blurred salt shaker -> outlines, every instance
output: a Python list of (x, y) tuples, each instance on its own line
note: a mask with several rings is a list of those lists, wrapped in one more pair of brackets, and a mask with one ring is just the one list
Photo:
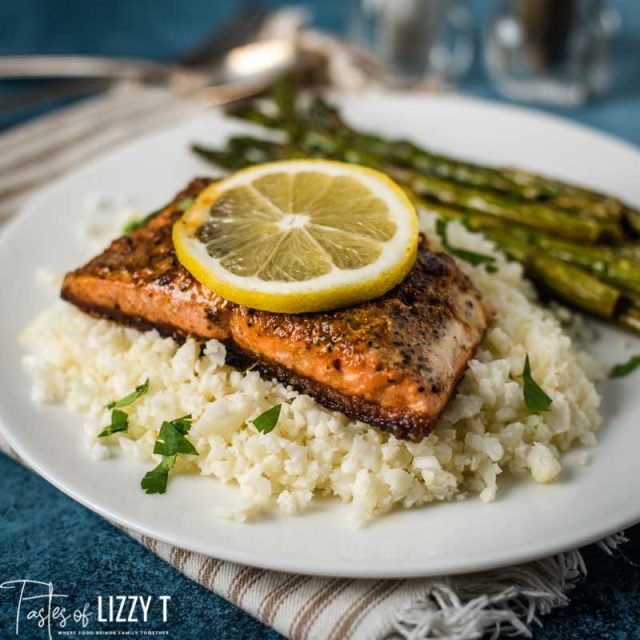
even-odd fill
[(584, 103), (593, 95), (604, 92), (608, 88), (610, 79), (608, 52), (609, 39), (618, 26), (615, 11), (604, 8), (602, 0), (499, 0), (485, 33), (484, 44), (484, 59), (489, 76), (498, 90), (505, 95), (515, 99), (559, 106), (574, 106)]
[(474, 42), (472, 18), (465, 0), (352, 0), (351, 34), (354, 41), (372, 50), (383, 63), (395, 74), (398, 81), (405, 84), (413, 84), (426, 80), (434, 80), (446, 83), (452, 83), (460, 79), (468, 70), (473, 60)]

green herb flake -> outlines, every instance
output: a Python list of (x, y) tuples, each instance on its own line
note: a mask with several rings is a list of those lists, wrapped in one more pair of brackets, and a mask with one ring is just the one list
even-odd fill
[(256, 368), (256, 367), (259, 363), (259, 361), (255, 361), (245, 369), (242, 371), (242, 375), (244, 376), (249, 372)]
[(134, 218), (126, 223), (122, 228), (122, 233), (127, 234), (143, 225), (143, 219), (139, 218)]
[(163, 422), (153, 451), (156, 455), (171, 456), (178, 454), (198, 455), (198, 452), (189, 440), (185, 436), (191, 426), (191, 417), (187, 417), (172, 421), (167, 421)]
[(178, 454), (198, 455), (197, 451), (191, 442), (185, 437), (192, 425), (192, 415), (187, 415), (180, 418), (163, 422), (155, 444), (153, 452), (162, 456), (162, 462), (146, 474), (141, 481), (141, 488), (148, 494), (157, 493), (162, 494), (166, 492), (169, 473), (175, 465)]
[(270, 433), (274, 429), (278, 422), (282, 407), (282, 404), (277, 404), (259, 415), (252, 422), (256, 429), (261, 433)]
[(640, 355), (633, 355), (628, 361), (624, 363), (618, 364), (612, 367), (609, 373), (609, 378), (616, 378), (623, 377), (633, 372), (636, 368), (640, 367)]
[(152, 470), (146, 473), (141, 482), (142, 489), (148, 494), (164, 494), (166, 491), (169, 473), (175, 464), (177, 456), (173, 456), (163, 457), (162, 461)]
[(185, 198), (179, 201), (177, 205), (177, 209), (182, 212), (183, 212), (190, 208), (193, 203), (194, 203), (195, 199), (196, 198), (190, 197), (189, 198)]
[(449, 244), (447, 236), (447, 226), (449, 221), (438, 219), (436, 222), (436, 231), (442, 242), (443, 247), (452, 255), (475, 266), (484, 264), (488, 273), (495, 273), (497, 270), (496, 261), (495, 257), (463, 249), (453, 247)]
[(107, 410), (108, 409), (120, 408), (124, 407), (129, 406), (135, 402), (139, 398), (143, 395), (147, 393), (149, 389), (149, 380), (148, 378), (143, 384), (138, 386), (135, 390), (126, 396), (117, 401), (113, 401), (106, 405)]
[(192, 417), (190, 413), (186, 415), (171, 421), (171, 424), (175, 426), (179, 431), (182, 435), (186, 435), (190, 431), (192, 424)]
[(97, 436), (100, 438), (109, 436), (119, 432), (123, 432), (128, 430), (128, 414), (118, 409), (113, 409), (111, 415), (111, 423), (100, 432)]
[(124, 225), (122, 229), (122, 233), (126, 234), (139, 228), (146, 225), (149, 222), (165, 209), (168, 205), (162, 207), (153, 211), (145, 216), (141, 218), (136, 218), (131, 220)]
[[(122, 233), (127, 234), (145, 225), (168, 207), (172, 203), (168, 203), (160, 208), (155, 210), (141, 218), (136, 218), (129, 221), (122, 227)], [(184, 212), (192, 205), (195, 200), (194, 198), (184, 198), (177, 203), (176, 207), (179, 211)]]
[(548, 411), (552, 403), (552, 399), (548, 396), (532, 377), (529, 355), (527, 353), (522, 377), (523, 377), (523, 387), (525, 403), (530, 412), (536, 414), (541, 412)]

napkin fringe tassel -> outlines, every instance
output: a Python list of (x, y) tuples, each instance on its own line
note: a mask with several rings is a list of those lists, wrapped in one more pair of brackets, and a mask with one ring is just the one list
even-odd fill
[[(392, 631), (386, 638), (409, 640), (475, 640), (508, 636), (532, 637), (531, 626), (540, 623), (539, 617), (548, 613), (554, 608), (569, 604), (568, 594), (587, 573), (583, 557), (577, 549), (528, 564), (475, 574), (437, 579), (413, 602), (398, 613), (392, 623)], [(627, 539), (624, 534), (618, 533), (599, 541), (598, 546), (610, 555)]]

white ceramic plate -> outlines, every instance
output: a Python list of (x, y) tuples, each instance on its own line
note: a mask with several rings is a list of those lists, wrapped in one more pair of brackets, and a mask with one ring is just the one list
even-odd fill
[[(219, 113), (211, 113), (189, 123), (129, 145), (42, 191), (2, 236), (0, 243), (0, 273), (3, 277), (0, 304), (0, 428), (15, 450), (50, 482), (92, 510), (129, 527), (187, 549), (259, 567), (313, 574), (359, 577), (401, 577), (475, 571), (530, 560), (589, 542), (640, 520), (640, 447), (638, 375), (603, 385), (606, 423), (588, 466), (568, 465), (558, 482), (543, 486), (530, 481), (504, 482), (496, 502), (485, 504), (475, 499), (388, 515), (357, 531), (347, 520), (348, 507), (332, 503), (307, 515), (292, 518), (274, 517), (243, 525), (215, 517), (214, 507), (227, 503), (234, 491), (206, 478), (175, 478), (165, 496), (146, 496), (138, 487), (145, 469), (123, 458), (91, 463), (81, 444), (81, 419), (60, 409), (39, 409), (29, 401), (29, 382), (21, 367), (17, 334), (53, 297), (35, 283), (34, 272), (42, 264), (62, 272), (80, 264), (89, 256), (76, 231), (78, 222), (89, 217), (82, 204), (89, 192), (130, 195), (149, 211), (167, 200), (195, 175), (211, 174), (213, 169), (191, 155), (187, 146), (194, 141), (219, 144), (240, 124), (227, 122)], [(343, 100), (347, 116), (366, 129), (377, 129), (391, 136), (409, 136), (431, 147), (486, 162), (518, 165), (608, 190), (640, 206), (640, 152), (619, 141), (547, 116), (458, 97), (421, 97), (362, 95)], [(640, 352), (640, 342), (616, 330), (606, 331), (596, 348), (610, 360), (627, 358), (630, 350)]]

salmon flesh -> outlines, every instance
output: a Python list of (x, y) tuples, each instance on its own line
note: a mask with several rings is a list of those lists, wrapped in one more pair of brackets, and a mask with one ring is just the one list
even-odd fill
[(181, 340), (189, 336), (201, 340), (218, 339), (226, 344), (229, 363), (239, 367), (257, 361), (257, 370), (315, 398), (322, 405), (386, 430), (401, 439), (419, 441), (431, 432), (486, 331), (489, 314), (476, 287), (447, 254), (429, 251), (425, 238), (421, 239), (416, 264), (406, 279), (384, 296), (356, 306), (333, 311), (302, 314), (279, 314), (245, 308), (223, 299), (195, 280), (176, 258), (171, 236), (172, 225), (182, 214), (177, 204), (185, 198), (195, 197), (211, 180), (196, 179), (165, 209), (141, 227), (114, 241), (104, 252), (64, 278), (61, 297), (90, 314), (144, 330), (153, 329)]

